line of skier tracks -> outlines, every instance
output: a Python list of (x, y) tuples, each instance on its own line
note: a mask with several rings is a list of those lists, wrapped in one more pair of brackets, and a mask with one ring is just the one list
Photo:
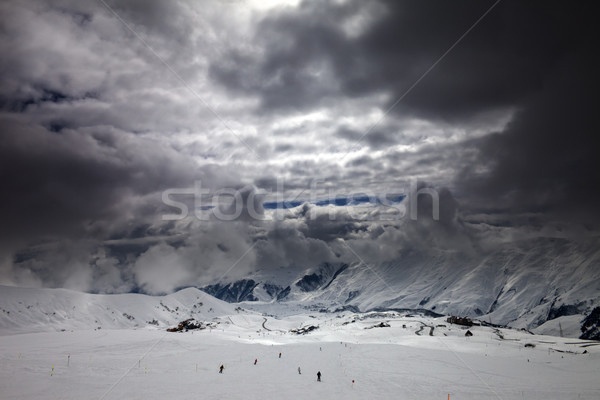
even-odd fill
[(263, 328), (268, 331), (272, 331), (272, 330), (266, 327), (267, 318), (262, 318), (264, 319), (262, 325)]
[(422, 333), (423, 329), (427, 327), (430, 328), (429, 335), (430, 336), (434, 336), (433, 334), (435, 327), (433, 326), (427, 325), (421, 322), (420, 323), (422, 324), (420, 328), (415, 333), (416, 335), (421, 336), (421, 331)]

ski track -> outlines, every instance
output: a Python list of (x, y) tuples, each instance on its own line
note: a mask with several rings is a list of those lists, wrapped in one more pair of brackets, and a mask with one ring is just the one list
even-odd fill
[(267, 318), (264, 318), (264, 320), (262, 324), (262, 326), (265, 330), (270, 331), (272, 330), (268, 328), (265, 325), (267, 321)]

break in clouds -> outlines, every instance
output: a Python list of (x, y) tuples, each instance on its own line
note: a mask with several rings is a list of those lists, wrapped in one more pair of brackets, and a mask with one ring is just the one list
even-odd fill
[[(409, 253), (448, 249), (476, 258), (512, 240), (543, 235), (585, 239), (597, 232), (600, 178), (593, 115), (598, 83), (591, 10), (561, 2), (526, 3), (469, 1), (428, 3), (385, 1), (280, 2), (240, 1), (204, 2), (32, 0), (0, 3), (0, 178), (2, 182), (0, 240), (0, 284), (63, 287), (89, 291), (166, 293), (179, 288), (281, 267), (307, 269), (324, 262), (358, 262), (356, 255), (371, 265), (396, 260)], [(164, 192), (173, 189), (189, 193), (199, 184), (208, 191), (198, 208), (188, 193), (172, 197), (190, 208), (188, 218), (164, 219), (179, 210), (163, 201)], [(439, 218), (435, 218), (432, 195), (411, 196), (418, 189), (427, 189), (439, 195)], [(215, 210), (230, 214), (241, 206), (239, 217), (227, 222), (215, 216)], [(234, 204), (223, 192), (239, 192), (242, 203)], [(367, 197), (369, 201), (330, 201)], [(390, 204), (372, 199), (395, 198)]]

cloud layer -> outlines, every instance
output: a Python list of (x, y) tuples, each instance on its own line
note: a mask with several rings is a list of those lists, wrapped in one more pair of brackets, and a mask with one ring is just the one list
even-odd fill
[[(1, 3), (0, 118), (0, 176), (4, 188), (0, 203), (0, 283), (73, 288), (103, 292), (141, 291), (159, 293), (272, 268), (305, 268), (331, 261), (357, 262), (345, 244), (351, 243), (365, 261), (375, 264), (401, 257), (407, 252), (439, 248), (483, 256), (491, 246), (531, 235), (558, 235), (578, 238), (596, 235), (599, 174), (593, 127), (593, 98), (598, 88), (590, 11), (559, 3), (527, 4), (466, 1), (434, 4), (377, 1), (304, 2), (268, 5), (258, 2), (213, 3), (142, 1), (81, 2), (65, 0), (50, 3), (31, 0)], [(363, 195), (374, 197), (407, 196), (401, 204), (332, 204), (331, 199)], [(162, 218), (177, 211), (162, 201), (165, 189), (180, 191), (174, 199), (187, 205), (190, 216), (179, 221)], [(296, 207), (278, 211), (262, 205), (291, 201)], [(214, 213), (235, 214), (237, 205), (242, 208), (236, 221), (222, 221)], [(434, 202), (429, 189), (439, 196), (440, 219), (431, 218)], [(411, 208), (418, 204), (417, 220), (411, 218)], [(426, 190), (417, 198), (410, 195), (419, 189)], [(231, 203), (234, 194), (242, 201)]]

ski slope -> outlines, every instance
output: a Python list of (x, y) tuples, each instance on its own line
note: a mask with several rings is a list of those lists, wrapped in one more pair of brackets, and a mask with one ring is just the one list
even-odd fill
[[(600, 347), (594, 342), (530, 334), (524, 331), (481, 326), (470, 327), (473, 337), (465, 337), (466, 327), (448, 324), (444, 319), (394, 312), (357, 314), (348, 312), (338, 313), (300, 312), (282, 317), (239, 309), (205, 295), (201, 312), (195, 312), (193, 306), (201, 295), (194, 288), (168, 296), (118, 295), (101, 296), (62, 291), (33, 289), (29, 292), (2, 288), (0, 307), (5, 310), (0, 329), (0, 399), (233, 399), (448, 399), (544, 399), (600, 399)], [(198, 320), (210, 321), (216, 328), (176, 333), (165, 332), (166, 321), (188, 316), (193, 311)], [(97, 315), (84, 317), (84, 313), (67, 314), (76, 299)], [(34, 318), (46, 318), (51, 306), (61, 318), (47, 324)], [(91, 318), (101, 318), (106, 325), (100, 329), (84, 325)], [(26, 302), (44, 301), (47, 308), (35, 312)], [(307, 335), (297, 335), (290, 331), (311, 326), (318, 327)], [(142, 319), (162, 317), (159, 326), (141, 323)], [(109, 317), (122, 311), (135, 319)], [(322, 372), (322, 382), (316, 382), (316, 371)], [(217, 372), (222, 363), (226, 367), (222, 375)], [(29, 333), (24, 333), (28, 322), (32, 323)], [(390, 327), (374, 327), (382, 323)], [(8, 321), (18, 327), (6, 326)]]

